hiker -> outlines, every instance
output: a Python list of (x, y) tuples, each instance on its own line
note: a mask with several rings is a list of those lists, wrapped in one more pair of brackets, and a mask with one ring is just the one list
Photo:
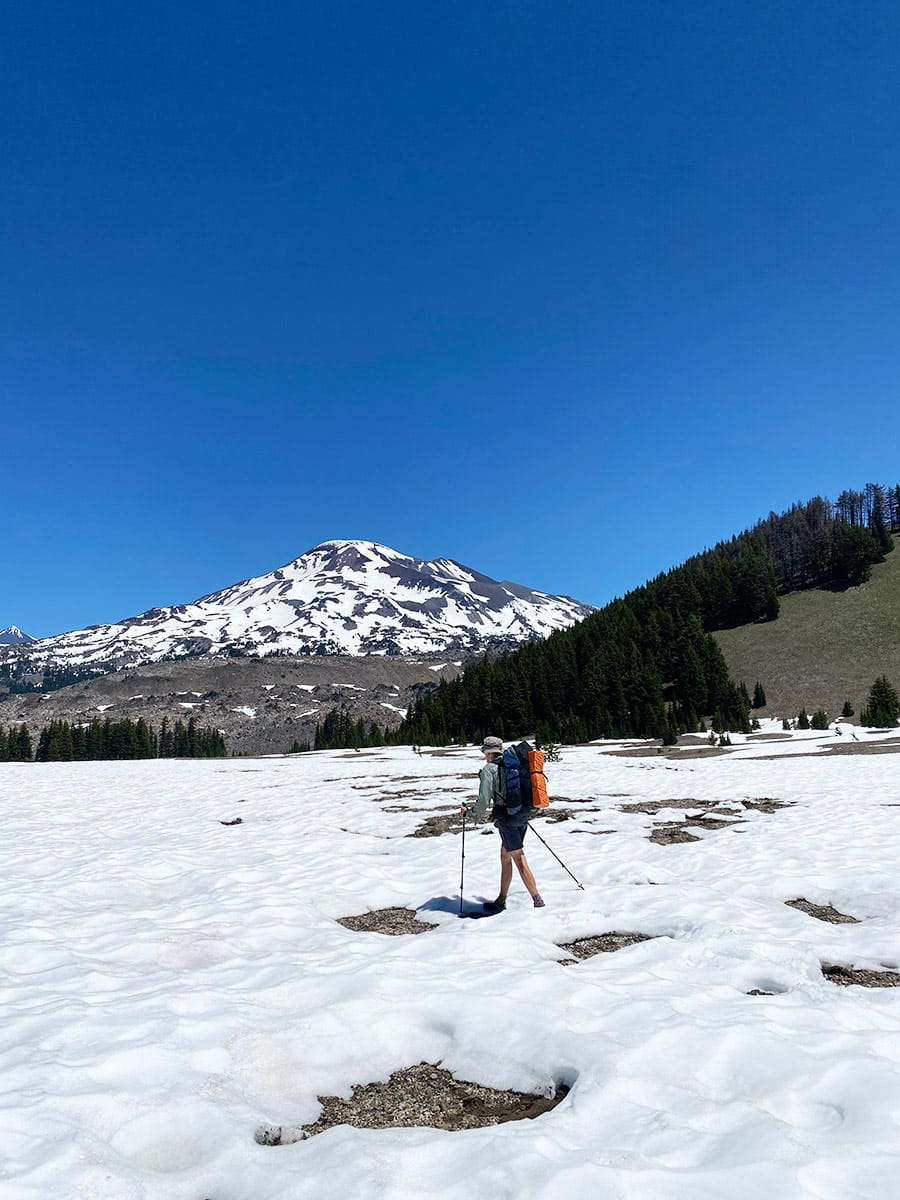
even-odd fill
[(481, 750), (486, 760), (480, 772), (478, 797), (474, 805), (463, 805), (463, 812), (473, 812), (477, 821), (485, 820), (490, 806), (490, 814), (501, 838), (500, 862), (500, 888), (497, 898), (484, 904), (485, 911), (499, 912), (505, 909), (514, 864), (537, 909), (545, 906), (523, 850), (524, 837), (528, 827), (529, 808), (510, 815), (505, 806), (505, 791), (501, 782), (502, 739), (491, 736), (485, 738)]

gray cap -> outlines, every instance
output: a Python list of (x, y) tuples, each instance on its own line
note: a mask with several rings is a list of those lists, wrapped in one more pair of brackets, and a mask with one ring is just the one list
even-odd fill
[(488, 736), (484, 738), (481, 749), (483, 753), (491, 753), (502, 754), (503, 750), (503, 741), (498, 737), (492, 736)]

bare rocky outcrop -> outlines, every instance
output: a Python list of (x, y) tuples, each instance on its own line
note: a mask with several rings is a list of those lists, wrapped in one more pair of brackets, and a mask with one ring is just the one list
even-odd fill
[(141, 716), (159, 731), (163, 719), (187, 722), (192, 716), (199, 726), (222, 729), (229, 754), (281, 753), (313, 737), (316, 723), (335, 707), (345, 706), (354, 721), (361, 719), (394, 729), (416, 696), (437, 686), (440, 679), (456, 677), (461, 667), (447, 659), (332, 656), (273, 657), (265, 658), (198, 658), (139, 666), (75, 684), (56, 691), (6, 695), (0, 703), (0, 725), (25, 720), (33, 732), (56, 718), (76, 723), (105, 718), (137, 720)]

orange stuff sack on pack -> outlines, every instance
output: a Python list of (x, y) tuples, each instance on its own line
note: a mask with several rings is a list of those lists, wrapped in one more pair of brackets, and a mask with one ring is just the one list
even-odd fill
[(528, 752), (528, 760), (532, 794), (532, 806), (536, 809), (541, 809), (549, 807), (549, 798), (546, 779), (543, 768), (544, 768), (545, 756), (543, 751), (533, 749)]

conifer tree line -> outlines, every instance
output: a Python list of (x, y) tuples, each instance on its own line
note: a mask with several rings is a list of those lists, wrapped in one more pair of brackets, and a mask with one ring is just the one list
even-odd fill
[(30, 733), (26, 724), (18, 726), (0, 727), (0, 762), (27, 762), (33, 759), (33, 745)]
[(15, 694), (53, 691), (76, 683), (98, 678), (107, 672), (101, 666), (79, 667), (56, 665), (39, 665), (26, 654), (18, 654), (7, 661), (0, 662), (0, 682), (6, 690)]
[(889, 487), (869, 483), (863, 491), (844, 490), (834, 503), (818, 496), (803, 504), (799, 503), (780, 515), (772, 513), (754, 528), (765, 536), (780, 592), (834, 585), (852, 586), (865, 581), (870, 576), (872, 564), (879, 562), (894, 548), (891, 532), (900, 530), (900, 485)]
[(26, 725), (0, 730), (0, 761), (77, 761), (143, 759), (162, 757), (196, 758), (225, 757), (227, 753), (223, 735), (210, 727), (199, 729), (192, 717), (186, 726), (179, 719), (170, 729), (167, 718), (163, 720), (159, 734), (141, 717), (135, 722), (127, 718), (115, 721), (108, 718), (103, 721), (95, 720), (87, 724), (73, 724), (60, 720), (51, 722), (41, 729), (35, 748)]
[(889, 532), (900, 524), (900, 486), (888, 490), (871, 484), (863, 493), (843, 492), (835, 505), (819, 497), (764, 522), (663, 574), (569, 628), (493, 661), (487, 656), (453, 681), (442, 681), (435, 690), (418, 698), (391, 740), (406, 743), (440, 744), (477, 740), (489, 732), (508, 739), (530, 731), (547, 741), (575, 742), (604, 737), (658, 737), (668, 744), (709, 718), (715, 730), (749, 731), (751, 702), (745, 686), (734, 683), (711, 631), (778, 617), (780, 592), (832, 583), (859, 583), (894, 545)]
[[(389, 739), (388, 730), (383, 730), (374, 722), (367, 723), (361, 718), (353, 721), (345, 705), (329, 711), (321, 723), (317, 723), (312, 748), (316, 750), (346, 748), (356, 749), (384, 745)], [(295, 743), (298, 749), (302, 749), (299, 743)]]

